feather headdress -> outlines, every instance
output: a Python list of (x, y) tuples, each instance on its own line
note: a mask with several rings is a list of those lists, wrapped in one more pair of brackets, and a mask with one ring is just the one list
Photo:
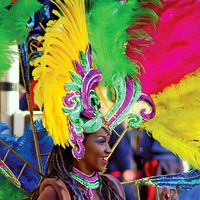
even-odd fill
[[(88, 39), (88, 34), (84, 1), (72, 1), (68, 0), (62, 1), (57, 0), (51, 2), (54, 4), (53, 15), (53, 19), (49, 20), (45, 29), (45, 34), (36, 38), (38, 46), (35, 52), (31, 54), (30, 60), (30, 64), (36, 67), (33, 72), (34, 79), (37, 81), (34, 92), (35, 94), (35, 101), (43, 112), (43, 120), (44, 124), (55, 143), (63, 146), (68, 145), (75, 147), (73, 153), (82, 155), (84, 152), (81, 151), (83, 138), (83, 132), (91, 133), (97, 131), (103, 124), (104, 118), (108, 126), (113, 128), (127, 117), (130, 118), (132, 126), (137, 126), (142, 120), (142, 118), (148, 118), (154, 114), (154, 109), (148, 117), (144, 112), (140, 113), (128, 114), (131, 108), (138, 100), (143, 101), (148, 98), (140, 98), (141, 94), (141, 90), (139, 81), (136, 76), (139, 67), (134, 61), (133, 66), (125, 55), (126, 43), (131, 36), (126, 32), (129, 23), (135, 24), (136, 27), (146, 14), (148, 20), (156, 18), (155, 14), (151, 9), (143, 8), (144, 2), (136, 3), (134, 0), (129, 3), (123, 3), (119, 1), (98, 1), (94, 2), (95, 7), (91, 7), (87, 13), (87, 20), (89, 28), (89, 42)], [(102, 100), (96, 92), (95, 89), (99, 84), (102, 79), (102, 74), (99, 68), (100, 65), (104, 77), (110, 71), (105, 82), (108, 86), (112, 85), (116, 92), (116, 101), (109, 113), (105, 116), (99, 111)], [(112, 37), (110, 26), (117, 31), (115, 38), (112, 43), (106, 37)], [(110, 22), (98, 23), (103, 21), (104, 12), (112, 18)], [(105, 32), (101, 36), (98, 34), (97, 27)], [(134, 9), (142, 9), (141, 13), (138, 11), (134, 16)], [(94, 62), (92, 59), (92, 51), (95, 56)], [(116, 59), (112, 59), (112, 55), (117, 55)], [(123, 23), (119, 26), (120, 18)], [(153, 105), (150, 100), (147, 104)], [(108, 56), (109, 49), (112, 50)], [(91, 41), (92, 47), (89, 45)]]

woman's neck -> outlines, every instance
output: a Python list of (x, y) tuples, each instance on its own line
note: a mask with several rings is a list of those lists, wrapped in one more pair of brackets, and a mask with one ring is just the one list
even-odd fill
[(90, 169), (82, 163), (79, 161), (75, 161), (72, 166), (72, 168), (74, 168), (78, 169), (78, 170), (86, 175), (90, 176), (94, 174), (95, 172), (95, 171)]
[(92, 182), (97, 181), (99, 178), (99, 176), (97, 172), (93, 172), (92, 174), (88, 175), (84, 173), (78, 169), (74, 167), (72, 167), (72, 171), (73, 173), (87, 181)]
[(99, 188), (100, 184), (99, 178), (99, 174), (96, 172), (95, 172), (92, 174), (88, 175), (84, 173), (78, 169), (74, 167), (73, 166), (70, 173), (69, 171), (69, 175), (84, 188), (84, 193), (87, 198), (92, 199), (93, 197), (93, 191), (91, 190), (94, 190), (98, 188)]

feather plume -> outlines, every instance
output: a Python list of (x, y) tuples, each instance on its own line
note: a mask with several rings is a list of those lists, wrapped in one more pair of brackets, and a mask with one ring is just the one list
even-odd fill
[[(159, 1), (129, 1), (125, 2), (110, 0), (106, 1), (98, 1), (92, 2), (88, 5), (91, 5), (87, 14), (88, 18), (89, 34), (89, 41), (93, 47), (94, 57), (94, 61), (98, 68), (102, 71), (104, 79), (102, 80), (107, 84), (108, 88), (112, 85), (112, 79), (113, 75), (119, 75), (122, 77), (129, 75), (136, 79), (140, 66), (137, 60), (130, 61), (125, 54), (126, 50), (126, 45), (129, 40), (133, 39), (138, 41), (142, 38), (147, 40), (151, 40), (151, 38), (145, 30), (145, 29), (138, 28), (140, 24), (148, 23), (153, 24), (157, 22), (157, 16), (153, 10), (144, 5), (151, 4), (159, 4)], [(126, 29), (131, 26), (135, 27), (140, 34), (134, 34), (132, 30), (128, 33)], [(136, 33), (136, 29), (134, 32)]]
[(157, 176), (149, 177), (136, 180), (136, 184), (146, 185), (150, 185), (162, 187), (177, 188), (186, 190), (190, 190), (196, 186), (199, 186), (200, 184), (200, 171), (198, 170), (190, 170), (192, 171), (182, 173), (172, 174)]
[(199, 147), (200, 141), (200, 124), (199, 122), (200, 114), (199, 110), (200, 106), (200, 99), (199, 101), (200, 91), (199, 89), (200, 85), (200, 68), (198, 70), (188, 75), (181, 80), (179, 84), (170, 86), (166, 88), (161, 92), (157, 94), (151, 95), (156, 105), (157, 111), (155, 118), (143, 124), (142, 127), (152, 133), (153, 137), (159, 141), (163, 146), (167, 148), (174, 153), (179, 155), (183, 160), (187, 160), (195, 169), (200, 169), (200, 163), (199, 159), (200, 155)]
[[(0, 79), (3, 75), (3, 72), (7, 70), (11, 67), (11, 62), (12, 64), (14, 60), (11, 56), (12, 54), (13, 58), (15, 56), (17, 56), (17, 52), (13, 49), (12, 48), (11, 46), (15, 45), (15, 43), (12, 39), (12, 38), (13, 37), (9, 38), (9, 33), (8, 31), (4, 31), (4, 33), (5, 34), (0, 34), (0, 67)], [(1, 28), (0, 27), (0, 31), (1, 33), (3, 32)]]
[(180, 1), (173, 0), (169, 1), (165, 1), (162, 8), (157, 11), (160, 18), (155, 33), (152, 32), (153, 41), (151, 44), (144, 47), (141, 55), (136, 54), (132, 54), (132, 58), (138, 60), (144, 67), (144, 71), (141, 75), (142, 92), (149, 94), (154, 94), (163, 90), (164, 88), (177, 83), (182, 79), (182, 77), (196, 70), (200, 65), (200, 45), (196, 45), (200, 43), (200, 14), (199, 10), (200, 6), (200, 2), (195, 0), (184, 0)]
[[(31, 125), (28, 125), (25, 129), (23, 135), (20, 137), (16, 137), (12, 132), (11, 134), (11, 130), (9, 126), (5, 124), (0, 122), (0, 139), (2, 140), (13, 149), (22, 156), (25, 160), (31, 164), (36, 168), (38, 168), (36, 160), (36, 158), (37, 160), (35, 147), (33, 137), (33, 133)], [(40, 175), (27, 166), (26, 166), (19, 180), (23, 189), (28, 192), (32, 192), (33, 190), (38, 184), (40, 180)], [(52, 150), (53, 144), (51, 137), (50, 138), (42, 125), (42, 121), (41, 120), (37, 120), (33, 123), (37, 131), (43, 131), (43, 133), (38, 135), (38, 138), (39, 146), (41, 154), (45, 154), (50, 152)], [(24, 164), (18, 157), (12, 153), (9, 153), (8, 157), (7, 157), (5, 162), (7, 165), (11, 170), (15, 176), (18, 176), (20, 171), (21, 170)], [(7, 149), (6, 147), (0, 144), (0, 159), (1, 159), (5, 156)], [(41, 159), (42, 161), (42, 165), (43, 173), (45, 173), (46, 164), (47, 158), (47, 156), (43, 156)], [(0, 183), (0, 190), (3, 185), (2, 183), (2, 186), (0, 181)]]
[(80, 62), (79, 53), (81, 51), (85, 52), (88, 45), (88, 36), (86, 24), (84, 1), (75, 0), (77, 1), (64, 0), (66, 1), (55, 1), (56, 8), (53, 12), (59, 19), (55, 21), (49, 21), (45, 35), (37, 39), (44, 44), (38, 49), (43, 55), (32, 61), (32, 65), (38, 66), (33, 72), (34, 79), (38, 82), (34, 90), (35, 96), (35, 101), (39, 107), (43, 110), (43, 119), (44, 125), (53, 139), (55, 144), (61, 144), (63, 147), (70, 144), (73, 146), (70, 140), (70, 133), (68, 127), (66, 115), (62, 112), (63, 102), (61, 97), (64, 97), (67, 92), (64, 87), (67, 82), (71, 82), (72, 80), (68, 71), (75, 71), (72, 60)]
[(34, 13), (36, 10), (40, 9), (42, 5), (37, 2), (39, 1), (35, 0), (21, 0), (14, 4), (11, 4), (11, 1), (5, 1), (0, 3), (0, 67), (1, 65), (0, 72), (0, 76), (2, 76), (2, 72), (9, 69), (13, 61), (13, 56), (17, 56), (17, 52), (11, 49), (10, 47), (14, 45), (18, 45), (24, 42), (27, 36), (29, 31), (26, 25), (29, 19)]

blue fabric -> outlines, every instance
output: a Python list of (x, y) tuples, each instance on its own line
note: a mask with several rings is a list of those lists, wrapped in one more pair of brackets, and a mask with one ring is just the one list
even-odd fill
[(138, 155), (145, 159), (146, 160), (173, 160), (179, 162), (180, 160), (177, 156), (168, 150), (161, 146), (159, 142), (149, 135), (144, 131), (142, 132), (141, 132), (140, 149), (139, 147)]

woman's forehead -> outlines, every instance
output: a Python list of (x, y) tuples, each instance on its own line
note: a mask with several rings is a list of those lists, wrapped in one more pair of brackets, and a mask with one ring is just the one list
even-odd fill
[(101, 134), (106, 136), (110, 136), (111, 134), (111, 132), (105, 127), (103, 127), (96, 132), (101, 135)]
[(87, 135), (87, 136), (96, 137), (105, 136), (106, 137), (110, 137), (110, 132), (105, 128), (103, 127), (101, 128), (97, 131), (93, 133)]
[(111, 128), (110, 130), (109, 126), (103, 125), (101, 128), (105, 130), (108, 135), (111, 135), (112, 133)]
[(101, 127), (99, 130), (93, 133), (88, 133), (90, 134), (85, 133), (85, 141), (89, 139), (90, 137), (90, 139), (94, 138), (101, 137), (101, 136), (107, 138), (109, 141), (111, 134), (111, 132), (105, 127)]

